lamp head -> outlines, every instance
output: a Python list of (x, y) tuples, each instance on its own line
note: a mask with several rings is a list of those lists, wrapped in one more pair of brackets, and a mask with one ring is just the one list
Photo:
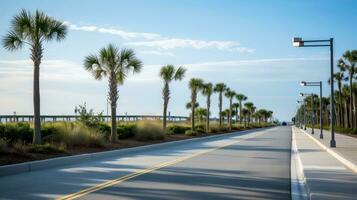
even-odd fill
[(304, 45), (304, 43), (302, 39), (303, 38), (298, 37), (294, 37), (293, 40), (293, 46), (296, 47), (300, 47)]
[(301, 83), (301, 86), (306, 86), (306, 81), (301, 81), (300, 85)]
[(305, 95), (302, 93), (300, 93), (300, 96), (303, 97)]

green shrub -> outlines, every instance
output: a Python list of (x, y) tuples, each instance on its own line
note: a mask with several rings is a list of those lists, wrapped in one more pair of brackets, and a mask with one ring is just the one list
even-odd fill
[(48, 143), (45, 144), (31, 145), (28, 150), (28, 152), (35, 153), (47, 154), (56, 153), (63, 153), (65, 152), (65, 148), (63, 146), (57, 147)]
[(101, 147), (105, 145), (105, 139), (104, 135), (97, 130), (92, 128), (90, 128), (80, 123), (68, 123), (62, 122), (64, 123), (59, 124), (58, 128), (59, 132), (58, 137), (59, 142), (64, 144), (68, 146), (69, 147), (81, 146), (92, 147)]
[(12, 147), (15, 151), (16, 152), (21, 153), (25, 153), (27, 150), (27, 145), (25, 145), (22, 141), (18, 141), (14, 143), (12, 143)]
[(7, 141), (5, 139), (1, 138), (0, 139), (0, 153), (3, 152), (5, 152), (7, 148)]
[(164, 139), (165, 135), (165, 133), (163, 129), (162, 128), (161, 123), (150, 121), (142, 121), (137, 123), (137, 130), (135, 134), (136, 139), (140, 141), (155, 140), (160, 140)]
[(55, 135), (58, 135), (59, 133), (59, 131), (57, 127), (56, 128), (56, 124), (59, 124), (57, 123), (45, 123), (41, 125), (41, 134), (42, 138), (44, 138), (45, 139)]
[(103, 135), (104, 135), (105, 139), (108, 140), (109, 140), (111, 132), (111, 128), (108, 124), (104, 123), (100, 122), (102, 123), (97, 123), (96, 125), (91, 127), (91, 128), (95, 129)]
[(197, 131), (187, 130), (185, 133), (186, 136), (194, 136), (198, 135), (198, 132)]
[(196, 125), (195, 127), (195, 131), (198, 133), (205, 133), (206, 132), (205, 129), (204, 125), (200, 124), (201, 125)]
[(180, 125), (169, 125), (167, 129), (170, 134), (185, 134), (186, 131), (191, 129), (189, 128), (191, 127)]
[(5, 139), (10, 144), (12, 144), (18, 141), (22, 141), (24, 143), (31, 143), (32, 141), (33, 134), (33, 130), (28, 123), (24, 123), (18, 122), (20, 123), (13, 123), (1, 124), (0, 133), (0, 138)]
[(210, 128), (210, 133), (216, 133), (220, 132), (220, 130), (219, 125), (213, 124), (215, 125), (211, 125)]
[(135, 137), (135, 135), (137, 131), (137, 125), (135, 124), (120, 124), (117, 126), (117, 130), (118, 138), (120, 139), (124, 139), (131, 138)]

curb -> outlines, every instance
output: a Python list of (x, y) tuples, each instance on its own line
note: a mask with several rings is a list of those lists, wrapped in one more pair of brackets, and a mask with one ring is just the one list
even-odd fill
[(309, 192), (306, 181), (302, 164), (297, 147), (295, 137), (295, 133), (294, 128), (296, 127), (292, 127), (292, 132), (291, 153), (291, 162), (290, 166), (291, 186), (291, 199), (294, 200), (306, 200), (310, 199), (308, 193), (309, 195)]
[(348, 160), (335, 151), (330, 148), (327, 147), (322, 143), (308, 133), (304, 130), (301, 129), (301, 131), (302, 131), (307, 135), (316, 143), (323, 149), (325, 150), (331, 155), (339, 161), (348, 168), (352, 170), (355, 173), (357, 173), (357, 166), (352, 162)]
[(233, 132), (210, 136), (180, 140), (177, 141), (165, 142), (157, 144), (153, 144), (136, 147), (107, 151), (101, 152), (91, 153), (69, 156), (60, 157), (47, 159), (43, 160), (33, 161), (15, 164), (0, 166), (0, 177), (3, 176), (11, 175), (28, 172), (35, 171), (43, 169), (47, 169), (60, 166), (76, 164), (91, 161), (109, 158), (115, 156), (126, 156), (134, 153), (141, 152), (148, 149), (153, 150), (174, 145), (181, 145), (200, 140), (204, 141), (208, 141), (219, 138), (237, 134), (246, 134), (255, 131), (263, 130), (268, 129), (273, 127), (268, 127), (264, 128), (259, 128), (247, 130)]

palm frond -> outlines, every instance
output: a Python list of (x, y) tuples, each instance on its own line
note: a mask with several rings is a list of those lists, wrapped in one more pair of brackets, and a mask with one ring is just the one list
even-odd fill
[(182, 80), (184, 78), (186, 71), (187, 70), (183, 67), (179, 67), (176, 71), (175, 76), (174, 74), (174, 79), (177, 80)]
[(8, 32), (8, 33), (3, 39), (2, 44), (3, 42), (3, 47), (8, 50), (13, 51), (21, 48), (23, 44), (23, 42), (20, 36), (19, 36), (14, 32), (10, 31), (12, 32)]
[(165, 65), (167, 66), (163, 66), (160, 70), (160, 73), (159, 74), (162, 79), (166, 82), (169, 82), (173, 80), (174, 78), (175, 69), (173, 65)]
[(11, 22), (11, 31), (16, 33), (22, 40), (32, 38), (34, 33), (34, 29), (33, 20), (31, 13), (26, 11), (25, 9), (22, 9), (20, 13), (13, 18)]

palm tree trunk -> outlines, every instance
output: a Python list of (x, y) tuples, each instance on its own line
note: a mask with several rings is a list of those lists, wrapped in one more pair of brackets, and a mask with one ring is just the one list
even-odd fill
[(191, 111), (192, 109), (191, 118), (191, 130), (194, 131), (195, 131), (195, 113), (196, 97), (197, 95), (195, 91), (192, 91), (191, 96)]
[(355, 129), (357, 125), (356, 109), (356, 97), (354, 91), (353, 93), (353, 113), (354, 123), (354, 127), (353, 128)]
[(116, 80), (115, 72), (112, 72), (109, 77), (109, 95), (111, 106), (111, 132), (110, 141), (112, 142), (116, 142), (117, 140), (117, 131), (116, 116), (116, 112), (118, 96), (118, 88)]
[(221, 128), (222, 124), (222, 92), (220, 92), (219, 95), (219, 125)]
[(210, 132), (210, 95), (208, 95), (207, 98), (207, 116), (206, 127), (206, 131), (207, 133)]
[(31, 52), (32, 50), (31, 57), (32, 59), (34, 64), (33, 85), (33, 94), (34, 114), (34, 130), (33, 143), (36, 144), (40, 144), (41, 142), (41, 134), (40, 130), (41, 126), (40, 109), (40, 87), (39, 89), (40, 81), (39, 79), (40, 75), (40, 67), (42, 56), (42, 52), (43, 50), (41, 44), (36, 44), (32, 47)]
[(236, 113), (236, 122), (238, 125), (238, 107), (237, 106), (235, 111)]
[(240, 124), (242, 124), (242, 102), (240, 99), (239, 104), (239, 116)]
[(339, 107), (340, 127), (343, 127), (344, 123), (343, 111), (342, 108), (343, 110), (342, 97), (341, 84), (340, 82), (338, 86), (339, 94)]
[(349, 111), (350, 120), (350, 124), (351, 128), (354, 128), (353, 112), (353, 102), (352, 87), (352, 73), (349, 78), (350, 85), (350, 89), (349, 93), (350, 91), (349, 97), (350, 95), (350, 101), (349, 105), (350, 107), (349, 106), (350, 112)]
[(230, 104), (229, 109), (229, 121), (228, 119), (229, 125), (229, 130), (233, 129), (232, 128), (232, 98), (230, 98), (229, 101), (230, 101), (229, 104)]
[(163, 108), (163, 129), (166, 130), (167, 120), (167, 110), (169, 99), (169, 86), (167, 82), (166, 81), (164, 86), (163, 93), (163, 97), (164, 101)]

